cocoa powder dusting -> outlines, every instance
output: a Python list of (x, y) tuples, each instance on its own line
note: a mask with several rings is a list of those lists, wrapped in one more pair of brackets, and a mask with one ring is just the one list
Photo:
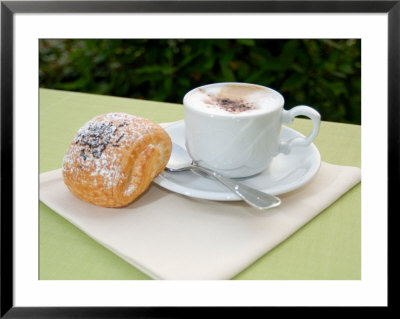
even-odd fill
[(251, 95), (262, 89), (255, 86), (244, 86), (231, 84), (233, 85), (225, 85), (217, 95), (211, 95), (201, 88), (198, 90), (208, 97), (202, 101), (210, 107), (216, 107), (221, 109), (227, 112), (235, 114), (243, 112), (257, 109), (256, 105), (248, 100), (247, 102), (246, 99)]
[(215, 102), (219, 108), (231, 113), (238, 113), (242, 112), (256, 109), (256, 108), (253, 104), (240, 99), (241, 100), (234, 100), (227, 98), (215, 98)]
[(256, 107), (253, 103), (249, 102), (244, 101), (246, 100), (240, 99), (233, 99), (226, 97), (218, 97), (207, 94), (208, 98), (207, 100), (203, 101), (206, 104), (212, 107), (217, 107), (227, 112), (236, 114), (242, 112), (256, 109)]

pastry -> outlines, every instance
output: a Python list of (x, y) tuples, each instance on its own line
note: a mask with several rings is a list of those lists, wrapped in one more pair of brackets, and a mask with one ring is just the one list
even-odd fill
[(94, 118), (80, 128), (70, 145), (64, 157), (62, 169), (64, 182), (71, 192), (81, 199), (93, 204), (106, 207), (122, 207), (128, 205), (144, 192), (156, 176), (163, 171), (170, 157), (172, 146), (170, 137), (162, 127), (146, 119), (123, 113), (108, 113)]

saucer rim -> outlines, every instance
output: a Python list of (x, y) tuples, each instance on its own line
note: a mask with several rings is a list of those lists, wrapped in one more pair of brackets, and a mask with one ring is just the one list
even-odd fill
[[(216, 201), (243, 201), (243, 199), (229, 191), (225, 193), (201, 190), (197, 189), (189, 188), (183, 185), (173, 182), (162, 174), (164, 171), (153, 180), (153, 182), (162, 187), (175, 193), (198, 199), (204, 199)], [(315, 162), (317, 164), (312, 166), (309, 171), (294, 182), (276, 187), (273, 191), (268, 191), (269, 194), (274, 195), (281, 195), (295, 190), (305, 185), (315, 177), (319, 170), (321, 165), (321, 156), (319, 150), (312, 142), (310, 145), (317, 158)], [(181, 125), (184, 126), (184, 122), (182, 119), (181, 121), (175, 122), (168, 126), (164, 127), (164, 128), (170, 136), (172, 141), (174, 140), (168, 131), (172, 127)], [(282, 126), (282, 129), (291, 131), (300, 137), (304, 137), (304, 135), (296, 130), (286, 126)], [(242, 178), (241, 181), (245, 181), (247, 178)], [(263, 189), (257, 188), (261, 191), (266, 191)], [(256, 175), (263, 174), (264, 171)], [(255, 178), (252, 176), (247, 179)]]

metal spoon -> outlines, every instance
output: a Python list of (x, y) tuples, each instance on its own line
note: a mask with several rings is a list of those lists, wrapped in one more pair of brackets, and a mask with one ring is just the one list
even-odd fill
[(172, 152), (168, 163), (165, 169), (171, 172), (176, 172), (190, 170), (196, 170), (206, 174), (214, 178), (220, 182), (250, 205), (259, 209), (268, 209), (280, 205), (281, 200), (275, 196), (262, 192), (241, 183), (235, 180), (222, 176), (219, 174), (210, 170), (197, 165), (183, 148), (173, 142)]

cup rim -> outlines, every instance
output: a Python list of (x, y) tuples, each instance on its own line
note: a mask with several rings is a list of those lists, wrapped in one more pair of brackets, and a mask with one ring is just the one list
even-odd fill
[(218, 85), (227, 85), (231, 84), (242, 85), (247, 85), (260, 87), (264, 89), (268, 89), (278, 96), (281, 101), (277, 104), (278, 106), (274, 108), (269, 111), (261, 113), (251, 113), (229, 114), (230, 113), (222, 114), (212, 114), (213, 117), (248, 117), (259, 116), (263, 114), (268, 114), (274, 111), (279, 108), (283, 109), (285, 101), (282, 94), (276, 90), (266, 86), (262, 85), (244, 82), (214, 82), (216, 83), (211, 83), (199, 86), (194, 88), (190, 90), (184, 95), (183, 99), (183, 103), (184, 107), (188, 107), (193, 110), (203, 114), (204, 112), (199, 111), (195, 108), (186, 103), (189, 95), (198, 90), (202, 88)]

